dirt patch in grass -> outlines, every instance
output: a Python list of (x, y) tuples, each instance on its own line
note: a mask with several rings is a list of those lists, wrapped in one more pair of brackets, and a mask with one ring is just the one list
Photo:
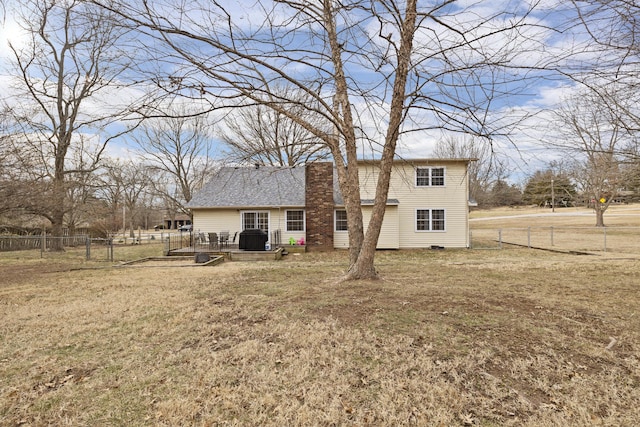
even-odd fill
[(226, 262), (214, 268), (76, 270), (54, 272), (33, 268), (27, 278), (11, 281), (0, 288), (0, 424), (13, 425), (357, 425), (497, 425), (633, 425), (640, 417), (640, 323), (637, 312), (640, 263), (624, 256), (583, 257), (522, 249), (497, 251), (379, 251), (376, 264), (383, 280), (337, 283), (347, 264), (346, 252), (289, 256), (278, 262)]

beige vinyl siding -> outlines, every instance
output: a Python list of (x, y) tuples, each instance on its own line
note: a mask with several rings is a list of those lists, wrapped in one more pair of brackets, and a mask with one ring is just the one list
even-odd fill
[[(242, 231), (241, 212), (248, 211), (269, 211), (269, 242), (274, 231), (279, 229), (281, 232), (281, 244), (288, 244), (289, 238), (293, 237), (296, 241), (305, 237), (305, 231), (286, 232), (286, 223), (285, 208), (278, 209), (258, 208), (236, 209), (198, 209), (192, 209), (193, 217), (194, 231), (207, 233), (212, 232), (221, 233), (219, 231), (228, 230), (231, 236)], [(290, 208), (293, 209), (301, 209), (299, 208)]]
[[(397, 206), (393, 205), (386, 206), (385, 215), (377, 244), (377, 249), (399, 249), (399, 218)], [(334, 248), (338, 248), (345, 249), (349, 247), (348, 231), (335, 231), (335, 222), (334, 224)], [(363, 206), (363, 224), (366, 231), (372, 214), (372, 206)]]
[[(434, 160), (421, 163), (396, 163), (393, 168), (389, 190), (388, 199), (398, 199), (397, 211), (399, 226), (399, 248), (425, 248), (434, 245), (448, 247), (468, 247), (468, 185), (465, 161), (439, 161)], [(416, 213), (417, 209), (443, 209), (445, 213), (445, 231), (416, 231)], [(360, 164), (361, 194), (362, 199), (373, 199), (375, 194), (375, 188), (377, 181), (379, 163), (373, 162)], [(415, 186), (415, 166), (422, 167), (445, 167), (445, 185), (420, 187)]]
[[(381, 249), (397, 249), (400, 247), (399, 238), (399, 225), (398, 206), (392, 205), (388, 205), (385, 210), (385, 214), (376, 248)], [(363, 209), (363, 223), (366, 231), (372, 214), (373, 206), (365, 206)]]
[(192, 209), (193, 219), (193, 230), (197, 232), (205, 232), (203, 233), (215, 232), (219, 234), (222, 231), (229, 231), (231, 236), (236, 232), (242, 231), (241, 228), (240, 213), (235, 209)]

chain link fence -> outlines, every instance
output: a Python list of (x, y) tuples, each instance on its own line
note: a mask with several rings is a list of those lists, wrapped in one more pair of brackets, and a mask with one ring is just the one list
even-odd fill
[[(158, 237), (150, 234), (142, 238), (138, 237), (132, 238), (115, 237), (111, 238), (92, 238), (87, 235), (79, 235), (60, 237), (54, 237), (46, 235), (40, 235), (18, 236), (14, 235), (0, 235), (0, 253), (14, 253), (21, 257), (28, 258), (57, 258), (76, 259), (80, 261), (100, 261), (113, 262), (128, 261), (148, 256), (159, 256), (163, 254), (162, 236)], [(166, 233), (165, 239), (169, 238)]]
[(471, 249), (500, 249), (510, 246), (515, 246), (563, 251), (568, 252), (615, 252), (640, 254), (640, 227), (619, 227), (615, 226), (603, 227), (568, 227), (550, 226), (546, 227), (504, 228), (493, 229), (487, 228), (470, 230)]

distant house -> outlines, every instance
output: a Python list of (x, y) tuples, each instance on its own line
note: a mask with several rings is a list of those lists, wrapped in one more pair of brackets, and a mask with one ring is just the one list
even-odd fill
[[(232, 233), (258, 228), (268, 233), (272, 244), (289, 242), (291, 238), (297, 241), (304, 239), (308, 250), (324, 250), (349, 247), (346, 213), (332, 163), (323, 162), (294, 167), (225, 167), (200, 191), (196, 193), (188, 205), (193, 215), (193, 227), (196, 232), (219, 232), (225, 230)], [(468, 166), (470, 159), (420, 159), (396, 161), (393, 167), (385, 215), (377, 247), (381, 249), (393, 249), (442, 247), (463, 248), (469, 246), (468, 213), (469, 209)], [(380, 162), (372, 160), (358, 163), (365, 230), (371, 215)]]

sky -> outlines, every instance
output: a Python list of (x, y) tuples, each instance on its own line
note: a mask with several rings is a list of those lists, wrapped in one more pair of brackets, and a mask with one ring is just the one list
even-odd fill
[[(582, 35), (568, 31), (561, 34), (554, 30), (563, 26), (569, 13), (562, 5), (551, 0), (538, 2), (539, 12), (526, 16), (522, 15), (531, 1), (508, 0), (484, 1), (463, 0), (455, 3), (453, 7), (460, 8), (448, 18), (452, 24), (465, 25), (481, 16), (493, 16), (494, 28), (511, 20), (521, 20), (528, 24), (517, 32), (504, 32), (492, 35), (489, 27), (479, 28), (472, 33), (486, 37), (482, 49), (484, 53), (498, 55), (500, 47), (510, 45), (522, 52), (514, 61), (515, 65), (526, 67), (545, 62), (550, 58), (580, 44)], [(536, 113), (535, 117), (525, 120), (521, 129), (513, 130), (510, 138), (496, 138), (492, 141), (494, 149), (499, 156), (509, 158), (513, 169), (513, 181), (520, 181), (524, 176), (544, 167), (550, 161), (559, 158), (559, 154), (553, 153), (540, 144), (541, 139), (549, 136), (550, 128), (544, 124), (551, 115), (559, 100), (577, 89), (570, 81), (560, 79), (542, 78), (534, 85), (523, 88), (524, 74), (514, 74), (511, 86), (504, 88), (512, 95), (493, 101), (492, 114), (509, 112), (510, 117), (523, 117)], [(11, 57), (7, 44), (9, 40), (17, 47), (23, 46), (29, 38), (19, 28), (11, 11), (18, 1), (10, 0), (6, 5), (6, 11), (0, 31), (0, 94), (5, 100), (9, 99), (11, 76), (9, 70)], [(442, 130), (436, 129), (432, 131), (421, 131), (408, 134), (400, 141), (399, 154), (406, 158), (423, 158), (431, 156), (436, 141), (444, 137)], [(235, 0), (239, 5), (231, 9), (239, 12), (238, 20), (248, 29), (261, 25), (265, 21), (254, 1)], [(418, 36), (417, 45), (428, 46), (431, 37), (439, 37), (447, 42), (446, 36), (454, 41), (456, 34), (443, 28), (431, 28)], [(108, 147), (110, 155), (118, 157), (130, 156), (129, 147), (125, 141), (116, 141)], [(113, 93), (111, 99), (119, 99), (128, 97), (122, 91), (117, 94)], [(376, 119), (371, 117), (368, 122), (372, 130), (376, 125)], [(583, 60), (589, 60), (589, 51), (584, 51)], [(361, 80), (366, 82), (366, 74), (362, 74)], [(467, 55), (475, 55), (472, 50)], [(479, 98), (483, 94), (473, 94)], [(511, 13), (504, 15), (505, 10)], [(429, 0), (424, 3), (433, 3)]]

